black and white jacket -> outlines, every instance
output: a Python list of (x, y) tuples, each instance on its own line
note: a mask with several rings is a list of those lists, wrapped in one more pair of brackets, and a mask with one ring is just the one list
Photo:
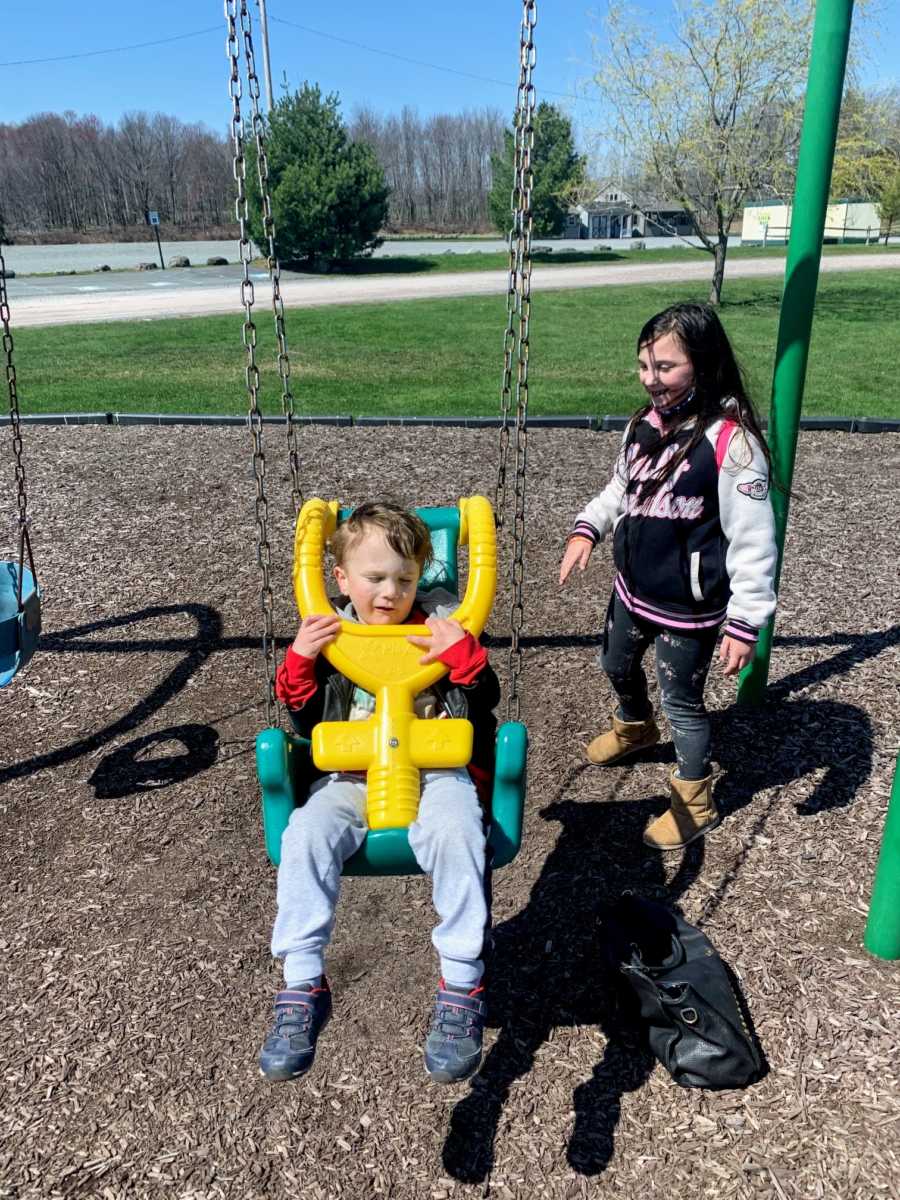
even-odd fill
[(641, 499), (642, 486), (691, 436), (693, 421), (687, 421), (673, 442), (658, 452), (662, 424), (654, 411), (637, 423), (632, 444), (625, 450), (626, 434), (611, 481), (577, 516), (572, 534), (599, 543), (613, 529), (616, 593), (634, 615), (671, 629), (697, 630), (725, 624), (724, 633), (751, 644), (775, 610), (774, 581), (777, 553), (767, 465), (760, 445), (727, 416), (713, 423), (691, 455), (650, 499)]

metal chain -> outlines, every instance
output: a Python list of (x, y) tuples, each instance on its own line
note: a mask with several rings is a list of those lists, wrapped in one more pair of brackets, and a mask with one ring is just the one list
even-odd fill
[[(260, 378), (256, 358), (257, 331), (253, 320), (254, 289), (250, 274), (252, 251), (248, 230), (248, 207), (241, 107), (242, 86), (239, 68), (239, 46), (236, 17), (238, 0), (225, 0), (224, 7), (227, 26), (226, 53), (230, 60), (229, 94), (232, 102), (233, 171), (237, 189), (235, 211), (240, 230), (240, 255), (242, 267), (241, 298), (244, 309), (242, 339), (246, 352), (245, 378), (249, 404), (248, 423), (253, 443), (253, 466), (256, 488), (255, 512), (257, 561), (260, 569), (260, 604), (263, 616), (262, 646), (266, 681), (265, 699), (267, 724), (273, 725), (273, 709), (277, 710), (274, 692), (275, 670), (274, 597), (271, 582), (271, 554), (267, 534), (268, 508), (265, 487), (265, 458), (262, 446), (262, 417), (259, 405)], [(240, 18), (243, 29), (246, 0), (240, 0)]]
[(510, 203), (512, 218), (508, 239), (507, 320), (503, 343), (503, 367), (501, 387), (501, 423), (499, 441), (498, 472), (494, 506), (498, 528), (502, 528), (505, 520), (507, 471), (510, 435), (509, 426), (512, 396), (512, 370), (517, 341), (515, 323), (518, 310), (519, 270), (523, 257), (521, 239), (522, 232), (521, 205), (524, 198), (521, 174), (522, 134), (526, 125), (530, 126), (529, 99), (531, 112), (535, 103), (531, 74), (534, 64), (533, 28), (536, 22), (536, 0), (523, 0), (523, 15), (520, 30), (519, 62), (520, 66), (515, 118), (513, 178)]
[(532, 167), (535, 97), (532, 74), (535, 63), (533, 33), (537, 18), (536, 0), (524, 0), (520, 42), (520, 71), (517, 101), (513, 201), (514, 228), (510, 235), (510, 291), (508, 295), (508, 318), (504, 367), (504, 413), (501, 434), (501, 465), (498, 480), (498, 499), (505, 503), (506, 457), (508, 453), (512, 348), (510, 338), (513, 332), (516, 357), (515, 485), (513, 535), (511, 634), (509, 657), (509, 689), (507, 699), (507, 720), (518, 720), (520, 715), (519, 681), (522, 669), (521, 633), (524, 622), (523, 594), (527, 447), (528, 371), (529, 366), (533, 212), (532, 207), (533, 175)]
[(17, 593), (17, 604), (21, 608), (24, 556), (27, 549), (31, 571), (35, 575), (30, 538), (27, 521), (27, 496), (16, 372), (13, 355), (14, 344), (10, 326), (10, 315), (7, 290), (7, 277), (5, 260), (0, 245), (0, 321), (3, 331), (2, 339), (9, 396), (9, 409), (13, 443), (18, 514), (18, 549), (19, 567)]
[(295, 516), (299, 513), (303, 500), (300, 478), (299, 453), (297, 441), (297, 429), (294, 419), (294, 398), (290, 383), (291, 369), (287, 346), (283, 302), (280, 286), (280, 264), (275, 253), (275, 230), (270, 196), (265, 124), (259, 105), (260, 87), (255, 68), (250, 16), (245, 0), (241, 1), (240, 14), (252, 114), (252, 127), (255, 140), (264, 232), (267, 244), (267, 266), (271, 283), (273, 308), (277, 346), (277, 364), (281, 383), (282, 409), (285, 416), (286, 432), (292, 483), (292, 499)]
[[(515, 219), (508, 236), (507, 326), (504, 332), (503, 347), (503, 368), (501, 388), (501, 422), (499, 440), (498, 471), (494, 505), (496, 522), (499, 530), (503, 527), (506, 507), (506, 478), (510, 436), (509, 424), (512, 390), (512, 365), (516, 342), (514, 325), (516, 308), (517, 286), (517, 259), (515, 238), (516, 232), (515, 212), (516, 200), (516, 170), (514, 165), (514, 181), (511, 202)], [(518, 113), (516, 119), (518, 129)]]

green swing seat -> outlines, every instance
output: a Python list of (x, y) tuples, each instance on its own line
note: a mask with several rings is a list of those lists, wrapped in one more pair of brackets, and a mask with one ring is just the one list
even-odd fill
[[(264, 729), (256, 739), (256, 764), (262, 795), (262, 811), (266, 850), (270, 860), (276, 867), (280, 863), (281, 841), (293, 810), (305, 801), (311, 775), (312, 762), (309, 741), (276, 728)], [(495, 767), (488, 827), (489, 864), (494, 868), (509, 864), (521, 846), (527, 762), (527, 730), (521, 722), (504, 722), (497, 731)], [(458, 566), (459, 509), (450, 507), (417, 508), (416, 512), (430, 529), (434, 560), (420, 583), (420, 591), (441, 588), (459, 595)], [(406, 828), (370, 830), (361, 848), (344, 864), (343, 875), (408, 875), (422, 873), (410, 848)], [(342, 508), (339, 519), (344, 520), (352, 510)]]

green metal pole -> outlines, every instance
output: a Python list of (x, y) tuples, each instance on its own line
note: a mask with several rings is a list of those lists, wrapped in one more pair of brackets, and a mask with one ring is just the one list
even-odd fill
[(891, 795), (886, 816), (881, 848), (874, 883), (864, 941), (865, 948), (875, 956), (886, 959), (900, 959), (900, 756), (898, 756)]
[[(771, 491), (778, 549), (775, 588), (779, 585), (800, 415), (813, 317), (825, 220), (852, 17), (853, 0), (818, 0), (816, 9), (783, 294), (781, 306), (768, 434), (775, 486)], [(744, 704), (761, 704), (767, 683), (774, 619), (761, 631), (755, 658), (742, 673), (737, 699)]]

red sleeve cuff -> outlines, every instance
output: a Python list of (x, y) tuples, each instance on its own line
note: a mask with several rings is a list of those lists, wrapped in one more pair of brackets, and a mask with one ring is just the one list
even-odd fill
[(318, 686), (315, 672), (316, 660), (296, 653), (291, 645), (287, 650), (284, 661), (276, 671), (275, 686), (276, 695), (279, 701), (291, 709), (298, 709), (308, 702), (316, 692)]
[(486, 666), (488, 659), (487, 651), (470, 632), (440, 655), (440, 661), (450, 668), (449, 678), (452, 685), (470, 686)]

